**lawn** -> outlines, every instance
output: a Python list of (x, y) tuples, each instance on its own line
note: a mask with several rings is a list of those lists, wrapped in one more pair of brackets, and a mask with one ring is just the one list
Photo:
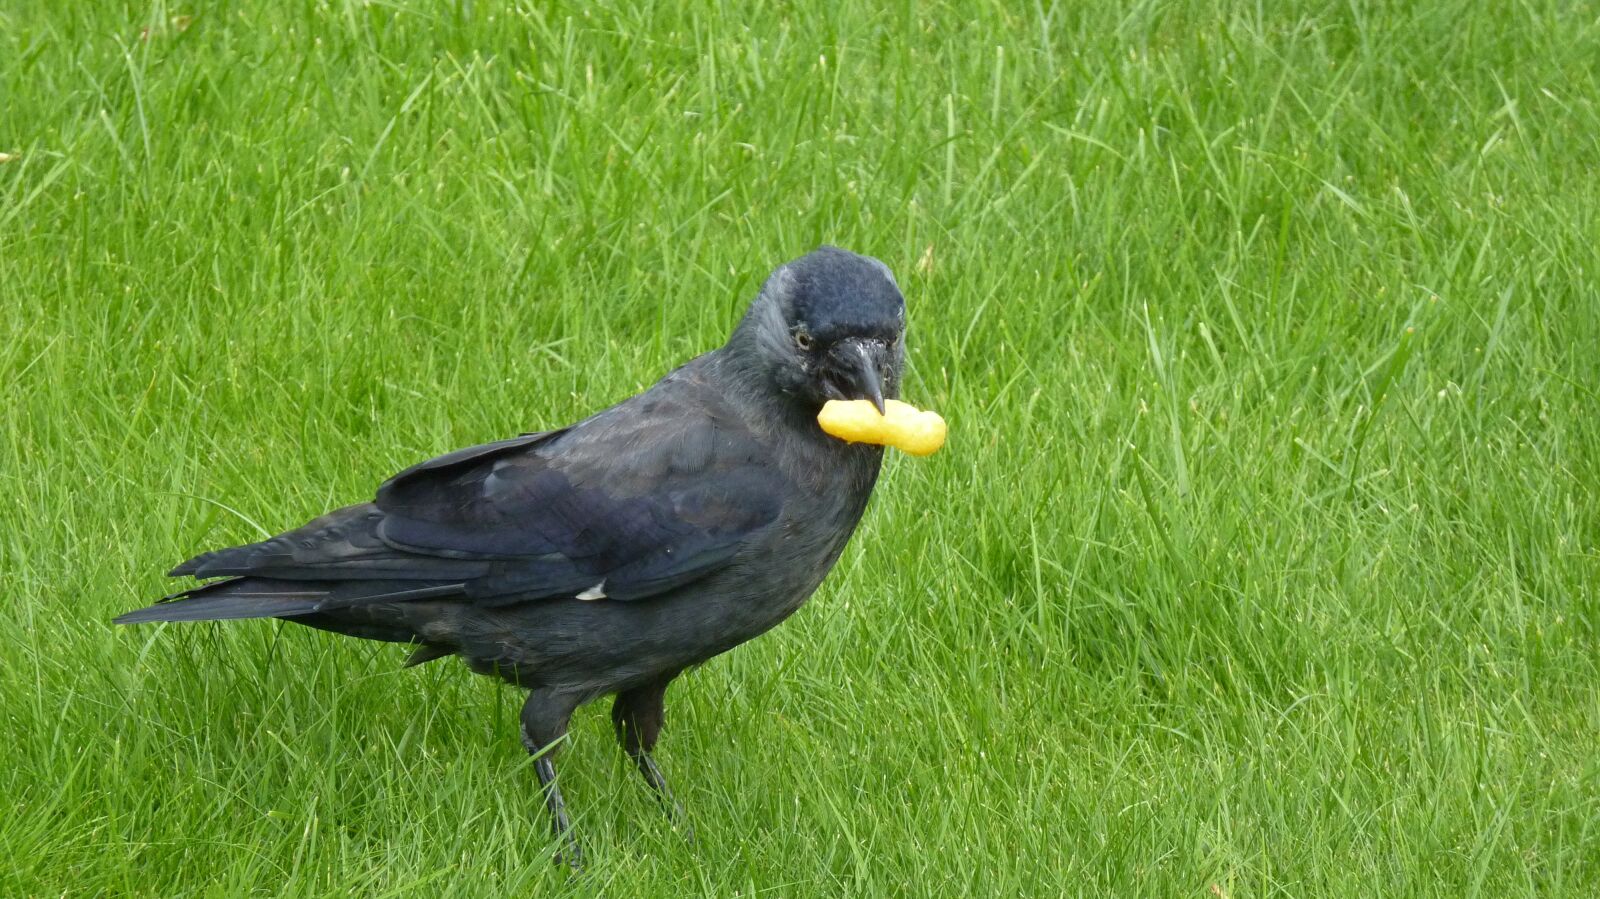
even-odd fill
[[(349, 2), (138, 4), (12, 0), (0, 7), (0, 736), (0, 896), (279, 896), (1592, 896), (1600, 877), (1600, 21), (1587, 3), (1072, 3), (740, 5)], [(859, 533), (813, 602), (782, 627), (677, 681), (659, 756), (699, 835), (693, 845), (668, 826), (617, 748), (603, 706), (580, 711), (560, 771), (591, 865), (579, 879), (556, 867), (531, 764), (516, 739), (517, 693), (447, 662), (402, 671), (403, 650), (268, 621), (116, 629), (108, 619), (168, 591), (164, 569), (200, 550), (256, 539), (357, 500), (400, 467), (452, 448), (571, 421), (640, 389), (678, 362), (719, 344), (769, 269), (826, 241), (882, 257), (897, 273), (910, 307), (908, 398), (951, 421), (951, 443), (932, 459), (892, 458)]]

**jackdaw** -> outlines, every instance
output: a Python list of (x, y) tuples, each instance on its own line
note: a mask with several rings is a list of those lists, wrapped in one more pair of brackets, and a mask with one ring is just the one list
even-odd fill
[(809, 598), (835, 563), (864, 512), (880, 470), (882, 447), (832, 439), (817, 425), (818, 410), (829, 399), (869, 399), (880, 408), (898, 393), (903, 365), (904, 300), (891, 271), (878, 260), (826, 245), (773, 271), (724, 346), (690, 360), (641, 393), (569, 426), (459, 450), (407, 468), (381, 485), (374, 501), (342, 508), (263, 542), (200, 554), (169, 573), (212, 580), (115, 619), (118, 624), (273, 617), (361, 638), (415, 644), (407, 665), (458, 654), (473, 671), (497, 676), (529, 691), (520, 719), (522, 742), (532, 754), (556, 835), (569, 863), (580, 856), (557, 781), (552, 752), (578, 705), (614, 693), (612, 716), (618, 740), (671, 814), (677, 809), (651, 753), (663, 723), (663, 693), (676, 675), (778, 625)]

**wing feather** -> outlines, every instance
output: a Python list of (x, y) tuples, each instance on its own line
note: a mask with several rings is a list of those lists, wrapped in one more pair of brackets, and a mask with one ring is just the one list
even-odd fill
[[(606, 599), (639, 600), (687, 585), (729, 564), (748, 542), (779, 519), (789, 482), (773, 465), (759, 439), (723, 403), (712, 387), (680, 370), (652, 389), (568, 429), (534, 434), (460, 450), (411, 466), (382, 485), (374, 502), (338, 510), (267, 541), (201, 555), (172, 570), (174, 575), (347, 583), (321, 598), (320, 608), (379, 601), (456, 596), (492, 605), (576, 595), (603, 581)], [(403, 584), (413, 581), (420, 587), (413, 595)]]

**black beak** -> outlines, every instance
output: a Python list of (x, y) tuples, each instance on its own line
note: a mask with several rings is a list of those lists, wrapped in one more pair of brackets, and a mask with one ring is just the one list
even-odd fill
[(837, 389), (849, 399), (869, 399), (881, 414), (885, 413), (882, 368), (888, 351), (883, 342), (874, 340), (846, 339), (835, 344), (831, 353)]

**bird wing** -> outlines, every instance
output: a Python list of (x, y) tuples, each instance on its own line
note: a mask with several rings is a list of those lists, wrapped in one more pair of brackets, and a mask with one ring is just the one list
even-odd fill
[(338, 592), (337, 605), (454, 595), (493, 605), (562, 596), (638, 600), (685, 585), (727, 565), (748, 541), (779, 518), (790, 485), (757, 438), (709, 386), (691, 377), (669, 378), (654, 388), (566, 430), (524, 436), (450, 453), (409, 468), (383, 484), (374, 503), (342, 509), (269, 541), (200, 556), (172, 572), (202, 577), (238, 576), (321, 581), (372, 580), (369, 595), (349, 584)]

